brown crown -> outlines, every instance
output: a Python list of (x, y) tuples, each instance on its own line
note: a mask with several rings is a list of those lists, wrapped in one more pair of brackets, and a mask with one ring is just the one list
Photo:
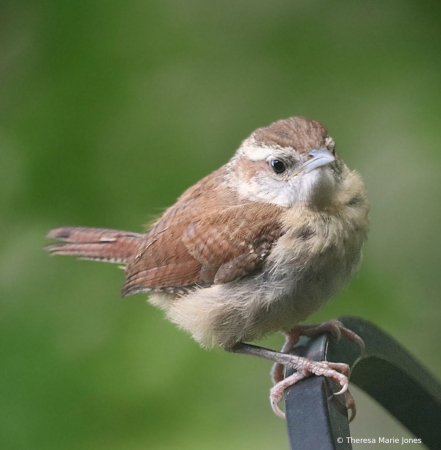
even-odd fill
[(299, 152), (308, 152), (313, 148), (318, 148), (323, 147), (327, 133), (323, 126), (318, 122), (307, 119), (303, 117), (293, 117), (286, 119), (277, 121), (266, 127), (260, 128), (253, 132), (251, 136), (256, 140), (258, 144), (265, 145), (276, 145), (282, 147), (292, 147)]

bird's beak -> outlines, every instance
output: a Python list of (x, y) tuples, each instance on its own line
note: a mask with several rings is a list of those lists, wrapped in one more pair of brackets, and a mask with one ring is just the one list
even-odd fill
[(300, 173), (304, 173), (305, 174), (309, 173), (313, 170), (326, 165), (334, 161), (335, 159), (334, 155), (330, 151), (325, 148), (321, 148), (317, 149), (313, 149), (309, 154), (311, 158), (296, 170), (289, 178), (296, 176)]

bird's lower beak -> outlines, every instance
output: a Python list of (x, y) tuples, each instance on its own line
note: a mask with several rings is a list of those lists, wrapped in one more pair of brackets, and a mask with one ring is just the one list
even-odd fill
[(289, 178), (291, 178), (301, 173), (305, 174), (309, 173), (313, 170), (331, 163), (335, 160), (335, 156), (331, 152), (325, 148), (318, 149), (314, 149), (308, 154), (311, 158), (296, 170)]

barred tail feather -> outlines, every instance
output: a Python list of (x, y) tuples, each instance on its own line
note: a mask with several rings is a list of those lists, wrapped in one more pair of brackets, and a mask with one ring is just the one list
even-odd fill
[(75, 227), (64, 227), (51, 230), (46, 237), (64, 241), (49, 245), (45, 248), (53, 255), (72, 255), (77, 256), (81, 259), (109, 262), (122, 264), (126, 264), (134, 254), (137, 248), (141, 234), (122, 231), (95, 228)]

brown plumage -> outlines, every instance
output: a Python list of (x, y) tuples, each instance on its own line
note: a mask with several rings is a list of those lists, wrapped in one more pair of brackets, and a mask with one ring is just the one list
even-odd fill
[(78, 256), (83, 259), (126, 264), (130, 259), (139, 244), (141, 234), (106, 229), (77, 227), (64, 227), (51, 230), (46, 237), (62, 240), (63, 242), (52, 244), (46, 247), (51, 254), (58, 255), (73, 255)]
[[(243, 204), (217, 207), (214, 211), (200, 196), (188, 201), (181, 208), (180, 201), (159, 220), (151, 231), (141, 239), (136, 255), (128, 263), (126, 273), (126, 282), (123, 289), (123, 295), (163, 288), (171, 293), (175, 289), (192, 287), (196, 285), (208, 285), (230, 281), (245, 275), (257, 267), (266, 258), (270, 245), (281, 235), (281, 225), (279, 220), (283, 208), (271, 205), (265, 206), (248, 202)], [(249, 258), (250, 254), (257, 258)]]
[[(75, 255), (81, 258), (122, 263), (125, 267), (124, 296), (150, 291), (149, 302), (166, 310), (168, 317), (205, 346), (219, 345), (233, 351), (257, 353), (240, 343), (256, 340), (269, 333), (290, 330), (318, 309), (347, 283), (359, 264), (362, 245), (367, 236), (369, 207), (363, 183), (357, 174), (349, 170), (335, 151), (334, 142), (320, 123), (296, 116), (258, 129), (247, 138), (228, 163), (187, 190), (144, 235), (112, 230), (67, 227), (52, 230), (48, 236), (62, 241), (47, 247), (52, 254)], [(293, 360), (290, 365), (301, 369), (306, 373), (325, 373), (347, 388), (347, 377), (334, 371), (336, 366), (328, 366), (327, 371), (314, 365), (301, 366)], [(266, 353), (265, 357), (281, 362), (277, 358)]]

